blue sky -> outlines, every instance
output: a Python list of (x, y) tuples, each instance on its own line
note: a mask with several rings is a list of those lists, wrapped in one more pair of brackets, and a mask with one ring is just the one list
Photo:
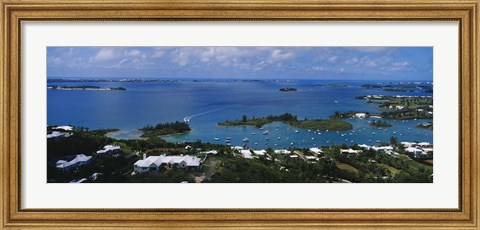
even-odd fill
[(433, 47), (427, 47), (47, 47), (47, 78), (65, 78), (69, 77), (80, 78), (179, 78), (234, 78), (257, 79), (353, 79), (392, 80), (433, 80)]

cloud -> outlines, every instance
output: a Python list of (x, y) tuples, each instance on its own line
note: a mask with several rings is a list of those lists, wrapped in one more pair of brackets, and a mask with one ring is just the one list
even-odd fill
[(143, 53), (139, 50), (137, 49), (133, 49), (129, 51), (128, 52), (128, 56), (136, 57), (141, 56), (142, 56)]
[(403, 62), (396, 62), (392, 63), (392, 65), (388, 67), (382, 68), (383, 70), (391, 72), (413, 72), (417, 71), (415, 67), (411, 66), (409, 62), (405, 61), (401, 61)]
[(94, 62), (97, 61), (105, 61), (114, 59), (117, 57), (116, 50), (115, 48), (102, 48), (97, 52), (95, 56), (90, 59), (90, 61)]
[(326, 60), (331, 63), (336, 63), (336, 62), (338, 58), (338, 56), (333, 56), (331, 57), (330, 57)]
[(118, 76), (135, 73), (146, 73), (150, 76), (161, 77), (158, 75), (171, 76), (207, 77), (211, 76), (222, 77), (226, 76), (247, 77), (273, 76), (271, 77), (294, 76), (315, 77), (354, 74), (366, 74), (370, 75), (399, 72), (418, 72), (427, 73), (431, 77), (432, 61), (432, 48), (403, 47), (49, 47), (47, 51), (48, 71), (55, 70), (61, 70), (67, 73), (74, 72), (88, 72), (105, 73), (117, 71)]
[(269, 60), (271, 63), (281, 61), (288, 59), (295, 57), (294, 56), (293, 52), (288, 52), (278, 49), (276, 49), (272, 51), (270, 56), (269, 59)]

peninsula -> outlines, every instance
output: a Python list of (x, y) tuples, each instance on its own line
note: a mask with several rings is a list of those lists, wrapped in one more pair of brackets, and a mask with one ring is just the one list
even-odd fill
[(239, 120), (226, 121), (218, 123), (219, 126), (254, 126), (259, 128), (266, 124), (277, 121), (279, 122), (283, 122), (290, 125), (290, 126), (308, 129), (329, 130), (341, 131), (342, 130), (349, 130), (353, 128), (352, 124), (347, 122), (342, 119), (334, 117), (327, 119), (298, 120), (296, 116), (289, 113), (285, 113), (277, 116), (270, 115), (265, 117), (255, 118), (256, 117), (249, 118), (245, 115)]

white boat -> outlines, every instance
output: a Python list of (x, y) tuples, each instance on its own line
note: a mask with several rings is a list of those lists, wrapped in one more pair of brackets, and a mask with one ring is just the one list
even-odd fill
[(299, 131), (297, 130), (294, 131), (297, 133), (299, 133)]
[(231, 140), (233, 138), (231, 137), (226, 137), (226, 140)]
[(267, 130), (262, 133), (265, 135), (266, 135), (270, 132)]
[(256, 134), (252, 132), (251, 135), (255, 135)]
[(214, 137), (214, 141), (215, 140), (217, 141), (221, 139), (217, 137)]
[(241, 141), (246, 142), (248, 142), (250, 140), (246, 137)]

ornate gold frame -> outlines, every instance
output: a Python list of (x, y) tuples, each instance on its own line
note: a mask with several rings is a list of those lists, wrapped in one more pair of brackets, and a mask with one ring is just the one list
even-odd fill
[[(381, 0), (377, 1), (355, 0), (330, 1), (326, 0), (247, 0), (243, 1), (227, 0), (210, 0), (199, 2), (188, 0), (173, 1), (165, 0), (73, 0), (69, 1), (57, 0), (0, 0), (1, 14), (2, 47), (1, 58), (2, 66), (0, 86), (1, 142), (0, 148), (1, 182), (2, 193), (1, 204), (1, 227), (15, 229), (37, 227), (51, 229), (79, 228), (83, 229), (104, 228), (223, 228), (283, 228), (294, 229), (302, 227), (307, 228), (393, 228), (397, 229), (414, 227), (425, 229), (477, 229), (479, 216), (478, 182), (479, 165), (478, 148), (479, 78), (478, 40), (480, 4), (478, 0), (468, 1), (438, 0), (421, 1), (417, 0)], [(461, 85), (460, 106), (461, 114), (459, 125), (462, 131), (460, 135), (460, 209), (389, 209), (385, 210), (365, 209), (353, 209), (347, 210), (333, 209), (313, 210), (275, 209), (271, 210), (255, 209), (203, 210), (199, 209), (177, 210), (101, 209), (89, 210), (69, 209), (61, 210), (55, 209), (29, 210), (20, 208), (20, 101), (20, 64), (21, 57), (20, 30), (22, 21), (31, 20), (75, 21), (94, 20), (132, 20), (136, 21), (149, 20), (189, 20), (193, 21), (228, 20), (294, 20), (365, 21), (458, 21), (460, 25), (460, 81)]]

